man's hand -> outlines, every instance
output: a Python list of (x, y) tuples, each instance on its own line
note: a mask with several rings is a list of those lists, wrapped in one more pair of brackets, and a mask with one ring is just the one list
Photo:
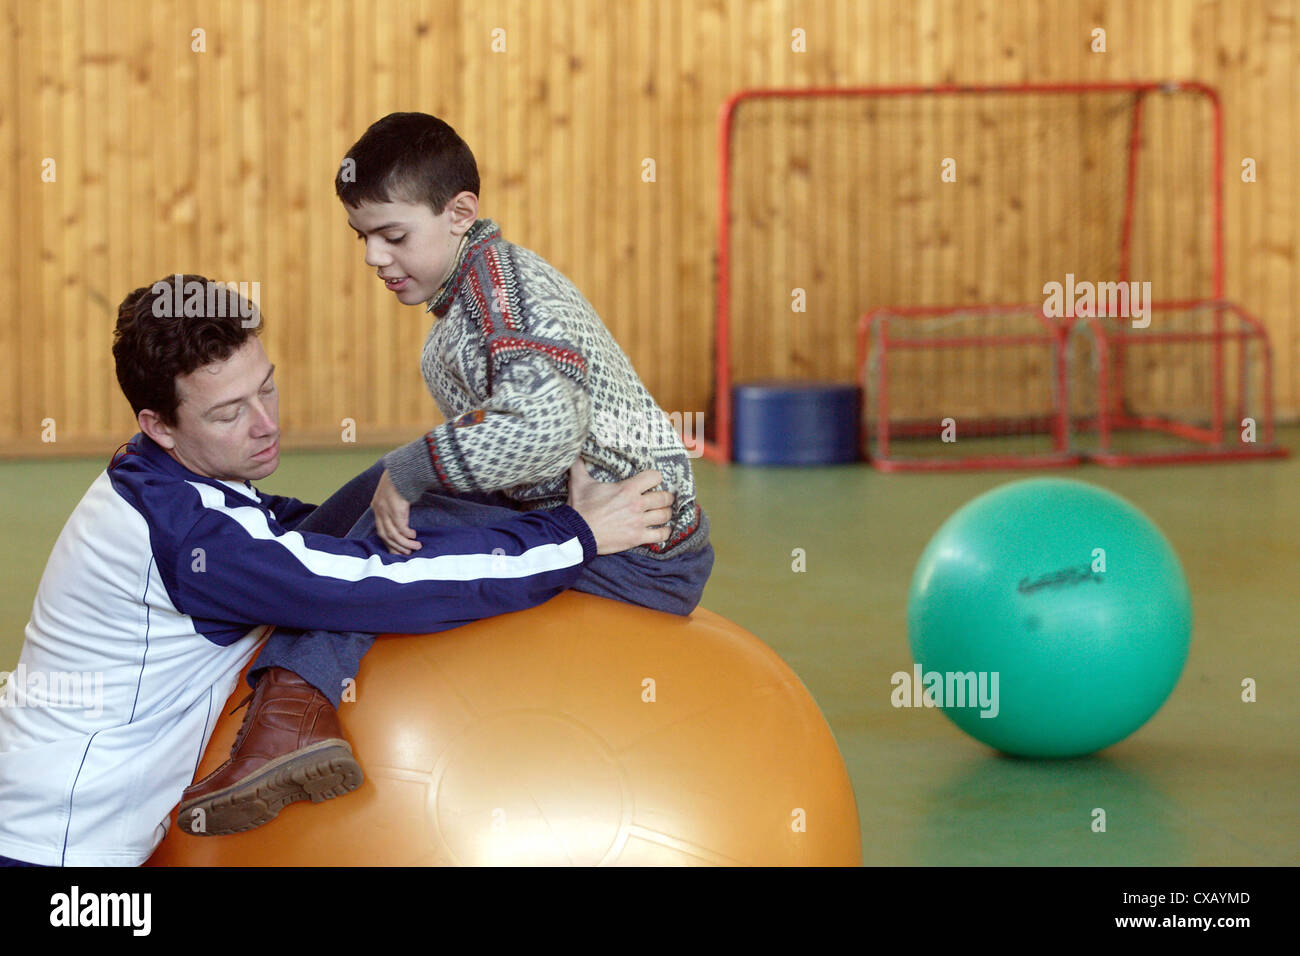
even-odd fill
[(386, 468), (379, 481), (372, 499), (371, 506), (376, 522), (376, 530), (379, 537), (392, 553), (406, 555), (423, 548), (409, 524), (410, 503), (406, 501), (396, 489)]
[(593, 531), (599, 555), (612, 554), (643, 545), (662, 542), (668, 539), (671, 530), (665, 526), (671, 519), (674, 496), (671, 492), (650, 490), (662, 482), (662, 476), (655, 470), (644, 471), (619, 483), (598, 482), (591, 477), (580, 457), (569, 470), (569, 503), (583, 518)]

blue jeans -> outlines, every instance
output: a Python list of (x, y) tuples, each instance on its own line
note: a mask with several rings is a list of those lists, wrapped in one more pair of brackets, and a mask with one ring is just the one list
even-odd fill
[[(598, 556), (586, 565), (572, 589), (680, 615), (687, 615), (697, 606), (715, 560), (711, 543), (700, 550), (663, 561), (630, 552)], [(352, 632), (297, 631), (278, 627), (262, 648), (247, 678), (252, 687), (263, 670), (272, 666), (288, 669), (316, 687), (338, 708), (346, 680), (355, 678), (362, 657), (375, 641), (375, 634)], [(296, 528), (341, 537), (371, 537), (377, 533), (369, 505), (384, 468), (382, 460), (344, 485)], [(416, 528), (484, 526), (517, 516), (521, 511), (500, 493), (483, 496), (444, 496), (429, 493), (411, 507), (410, 524)]]

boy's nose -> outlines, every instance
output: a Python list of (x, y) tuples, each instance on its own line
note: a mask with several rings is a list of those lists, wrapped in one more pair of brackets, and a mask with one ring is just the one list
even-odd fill
[(367, 243), (365, 260), (368, 265), (373, 267), (380, 268), (391, 263), (391, 256), (381, 250), (383, 249), (375, 244)]

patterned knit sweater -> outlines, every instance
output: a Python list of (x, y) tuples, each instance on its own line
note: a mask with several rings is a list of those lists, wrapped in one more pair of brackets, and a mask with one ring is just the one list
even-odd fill
[(428, 388), (447, 422), (384, 457), (392, 482), (402, 496), (413, 503), (427, 490), (451, 495), (502, 492), (524, 510), (555, 507), (567, 501), (568, 469), (581, 453), (596, 480), (619, 481), (652, 467), (664, 476), (662, 487), (676, 495), (669, 540), (633, 550), (662, 560), (703, 548), (708, 540), (708, 519), (697, 505), (690, 459), (677, 432), (641, 382), (631, 363), (589, 303), (569, 280), (536, 253), (504, 240), (496, 223), (482, 218), (470, 228), (451, 276), (427, 306), (436, 317), (423, 349), (422, 370)]

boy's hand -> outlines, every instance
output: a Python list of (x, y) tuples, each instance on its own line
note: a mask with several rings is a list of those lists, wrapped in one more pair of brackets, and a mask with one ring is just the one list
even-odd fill
[(644, 471), (619, 483), (598, 482), (591, 477), (580, 457), (569, 470), (569, 503), (583, 518), (590, 527), (596, 540), (599, 555), (615, 553), (643, 545), (662, 542), (668, 539), (671, 529), (662, 526), (671, 520), (674, 496), (671, 492), (650, 490), (662, 482), (662, 476), (655, 470)]
[(392, 553), (406, 555), (423, 548), (409, 524), (410, 503), (406, 501), (396, 489), (385, 468), (372, 498), (371, 507), (375, 517), (377, 534)]

